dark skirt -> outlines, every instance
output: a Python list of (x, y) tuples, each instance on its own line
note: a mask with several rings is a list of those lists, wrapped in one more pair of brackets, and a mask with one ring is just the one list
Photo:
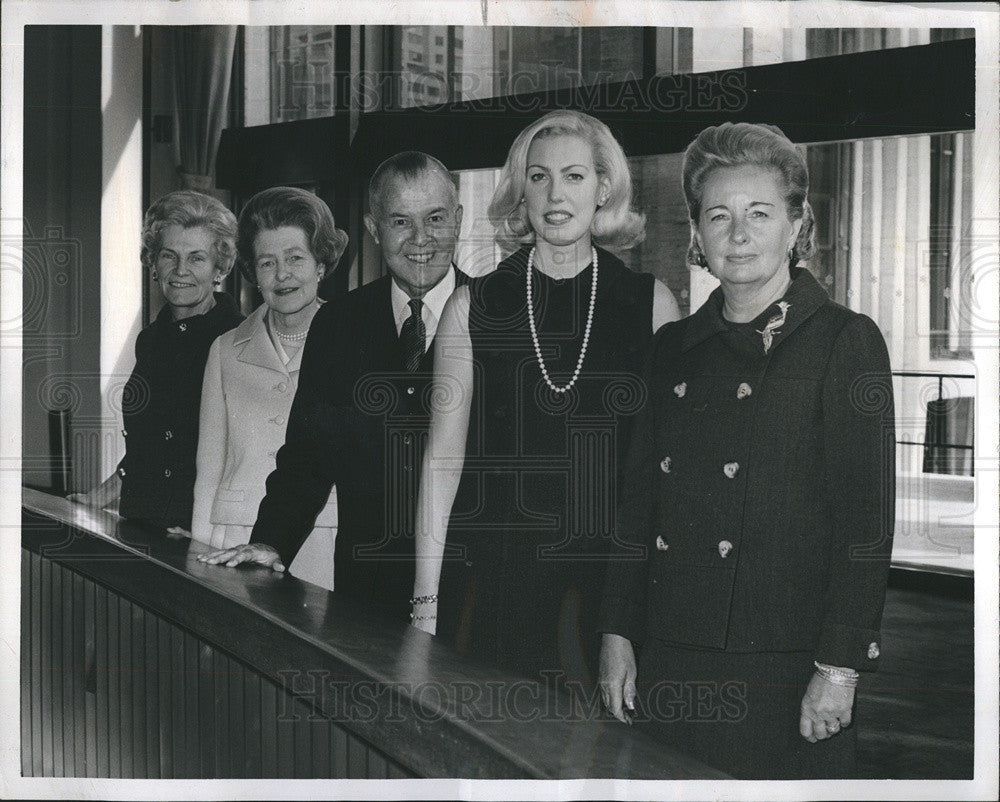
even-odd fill
[(636, 724), (670, 745), (739, 779), (781, 779), (852, 778), (856, 776), (857, 723), (828, 739), (811, 744), (799, 734), (800, 703), (814, 670), (812, 653), (731, 653), (686, 648), (651, 638), (638, 655)]

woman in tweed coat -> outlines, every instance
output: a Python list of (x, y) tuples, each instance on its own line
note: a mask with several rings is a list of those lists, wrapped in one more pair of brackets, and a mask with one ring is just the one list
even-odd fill
[[(601, 684), (604, 701), (618, 718), (645, 721), (661, 736), (736, 777), (774, 779), (853, 775), (857, 727), (851, 727), (857, 673), (875, 670), (880, 655), (879, 631), (891, 545), (894, 501), (894, 440), (891, 374), (883, 338), (872, 320), (833, 303), (810, 273), (795, 264), (812, 253), (812, 214), (806, 199), (808, 180), (804, 158), (778, 129), (768, 126), (729, 123), (703, 131), (686, 151), (682, 178), (692, 226), (691, 262), (706, 266), (722, 284), (695, 314), (658, 331), (647, 364), (648, 402), (637, 422), (623, 475), (618, 536), (639, 547), (640, 559), (619, 561), (610, 571), (599, 626), (603, 634)], [(637, 667), (632, 644), (641, 646)]]

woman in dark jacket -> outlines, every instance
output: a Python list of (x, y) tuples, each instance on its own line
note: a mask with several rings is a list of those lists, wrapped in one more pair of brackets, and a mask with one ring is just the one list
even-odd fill
[(124, 390), (122, 402), (126, 452), (116, 471), (91, 492), (71, 495), (69, 499), (101, 508), (119, 500), (119, 514), (128, 519), (146, 521), (163, 528), (189, 531), (191, 524), (201, 388), (209, 348), (216, 337), (236, 326), (243, 319), (230, 295), (215, 291), (235, 263), (236, 217), (217, 199), (195, 191), (185, 190), (168, 194), (154, 203), (144, 217), (141, 259), (167, 300), (154, 322), (141, 331), (136, 342), (136, 364)]
[[(610, 569), (599, 626), (602, 632), (601, 683), (605, 703), (623, 721), (628, 711), (682, 749), (740, 778), (850, 777), (855, 769), (856, 727), (850, 727), (857, 676), (878, 667), (879, 632), (891, 546), (894, 503), (894, 436), (891, 374), (884, 340), (872, 320), (833, 303), (810, 273), (795, 265), (812, 254), (812, 214), (807, 200), (808, 178), (804, 157), (777, 128), (729, 123), (703, 131), (686, 151), (682, 178), (692, 226), (691, 262), (707, 267), (722, 284), (693, 316), (664, 327), (655, 337), (646, 368), (648, 403), (637, 419), (623, 474), (618, 536), (645, 548), (645, 559), (619, 562)], [(632, 644), (641, 646), (637, 670)]]

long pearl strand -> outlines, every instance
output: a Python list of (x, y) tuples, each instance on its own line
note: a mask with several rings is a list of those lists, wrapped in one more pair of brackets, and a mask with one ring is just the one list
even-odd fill
[(575, 384), (580, 374), (587, 349), (594, 315), (598, 277), (598, 256), (596, 247), (592, 246), (592, 258), (593, 270), (592, 285), (586, 324), (579, 357), (571, 379), (565, 386), (561, 387), (555, 385), (550, 378), (543, 358), (536, 327), (533, 308), (532, 283), (532, 269), (535, 252), (534, 246), (529, 253), (526, 274), (526, 294), (529, 324), (531, 335), (539, 366), (543, 377), (551, 390), (560, 394), (568, 392)]

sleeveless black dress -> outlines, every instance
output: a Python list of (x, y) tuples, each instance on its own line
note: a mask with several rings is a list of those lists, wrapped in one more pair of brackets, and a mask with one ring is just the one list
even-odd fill
[[(609, 252), (598, 250), (598, 288), (591, 334), (580, 377), (569, 393), (557, 394), (546, 385), (537, 361), (528, 323), (525, 280), (529, 248), (523, 248), (501, 262), (496, 271), (471, 281), (469, 325), (474, 362), (472, 409), (462, 478), (450, 520), (440, 586), (437, 634), (451, 640), (459, 651), (535, 679), (542, 671), (588, 686), (595, 680), (600, 641), (597, 616), (607, 562), (629, 549), (613, 539), (617, 467), (622, 463), (629, 420), (645, 400), (645, 389), (640, 379), (642, 354), (650, 339), (654, 276), (634, 273)], [(533, 268), (533, 303), (538, 334), (549, 375), (558, 387), (568, 383), (579, 356), (590, 302), (593, 265), (571, 279), (553, 280)]]

